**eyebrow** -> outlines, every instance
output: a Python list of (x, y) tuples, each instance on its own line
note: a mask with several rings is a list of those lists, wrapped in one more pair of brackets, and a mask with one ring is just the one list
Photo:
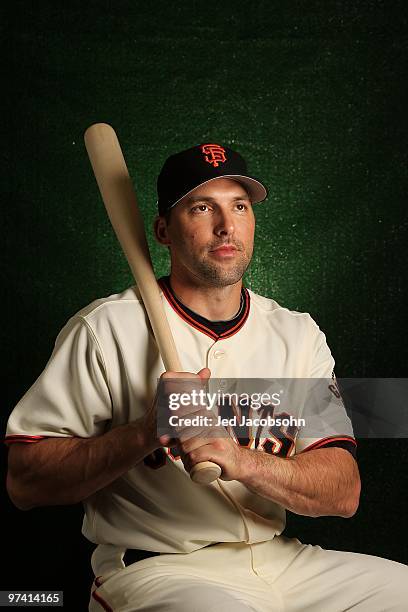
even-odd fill
[[(202, 197), (198, 196), (193, 196), (188, 200), (189, 204), (199, 202), (208, 202), (215, 203), (218, 201), (214, 198), (205, 196)], [(238, 196), (234, 197), (231, 201), (236, 201), (245, 200), (250, 201), (250, 199), (248, 195), (242, 195), (244, 196)]]

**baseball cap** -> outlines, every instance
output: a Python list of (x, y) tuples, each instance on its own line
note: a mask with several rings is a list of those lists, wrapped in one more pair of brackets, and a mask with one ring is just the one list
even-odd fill
[(267, 190), (261, 182), (248, 174), (246, 162), (240, 154), (225, 146), (212, 143), (198, 145), (170, 156), (166, 160), (158, 177), (157, 184), (159, 214), (163, 215), (172, 208), (185, 196), (197, 187), (217, 178), (231, 178), (242, 184), (246, 189), (253, 204), (263, 201), (267, 196)]

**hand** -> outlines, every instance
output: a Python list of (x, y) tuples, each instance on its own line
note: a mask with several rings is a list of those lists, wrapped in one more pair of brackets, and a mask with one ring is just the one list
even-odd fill
[(244, 473), (244, 469), (249, 458), (248, 454), (250, 450), (241, 446), (232, 439), (224, 428), (224, 436), (208, 439), (197, 437), (191, 438), (185, 441), (178, 441), (177, 446), (185, 468), (189, 472), (198, 463), (205, 461), (211, 461), (217, 464), (221, 467), (222, 471), (221, 479), (226, 481), (233, 480), (239, 480)]
[[(246, 463), (248, 449), (242, 447), (232, 439), (224, 427), (211, 424), (207, 424), (203, 426), (182, 425), (173, 427), (172, 433), (158, 435), (157, 428), (157, 414), (159, 410), (162, 416), (164, 410), (170, 415), (168, 408), (168, 399), (171, 393), (187, 393), (204, 387), (211, 373), (208, 368), (203, 368), (196, 374), (188, 372), (167, 372), (162, 374), (160, 378), (164, 385), (157, 394), (153, 403), (145, 418), (145, 428), (153, 442), (154, 446), (153, 450), (161, 446), (172, 446), (176, 447), (186, 470), (190, 472), (194, 465), (203, 461), (212, 461), (222, 468), (222, 480), (239, 480), (243, 473), (243, 469)], [(201, 405), (190, 405), (180, 407), (170, 414), (175, 415), (180, 419), (188, 417), (200, 416), (210, 418), (215, 414)]]
[[(158, 413), (163, 416), (163, 410), (170, 415), (171, 410), (168, 410), (168, 396), (172, 393), (188, 392), (189, 385), (187, 381), (191, 380), (190, 391), (192, 388), (196, 389), (210, 377), (211, 373), (208, 368), (202, 368), (197, 374), (189, 372), (177, 372), (167, 371), (160, 376), (160, 380), (156, 394), (152, 404), (143, 417), (143, 428), (146, 438), (146, 446), (151, 449), (151, 452), (162, 446), (172, 446), (176, 445), (178, 438), (182, 435), (186, 436), (186, 431), (183, 432), (174, 430), (173, 434), (177, 434), (177, 438), (171, 436), (169, 432), (160, 435), (158, 432)], [(197, 413), (198, 407), (184, 407), (176, 413), (182, 415)], [(163, 402), (166, 404), (164, 407)]]

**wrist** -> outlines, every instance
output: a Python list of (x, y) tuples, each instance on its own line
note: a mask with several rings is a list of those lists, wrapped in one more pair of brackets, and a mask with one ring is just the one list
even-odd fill
[(240, 460), (239, 458), (240, 474), (238, 480), (243, 484), (247, 486), (252, 481), (254, 473), (256, 473), (257, 467), (256, 455), (257, 451), (243, 447), (240, 447)]
[(278, 457), (271, 454), (253, 449), (248, 449), (244, 448), (245, 453), (242, 454), (243, 461), (242, 464), (242, 475), (239, 481), (243, 484), (250, 490), (256, 493), (260, 483), (269, 482), (273, 482), (273, 472), (275, 472), (276, 466), (276, 461), (280, 461)]
[(156, 426), (154, 425), (144, 417), (130, 423), (129, 426), (132, 431), (132, 437), (136, 438), (135, 443), (136, 441), (135, 447), (143, 449), (145, 456), (153, 452), (161, 446), (157, 436)]

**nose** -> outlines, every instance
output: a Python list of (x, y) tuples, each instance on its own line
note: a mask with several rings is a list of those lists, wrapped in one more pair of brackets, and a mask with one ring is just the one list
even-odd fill
[(233, 216), (230, 211), (221, 209), (218, 212), (215, 219), (214, 232), (217, 236), (228, 237), (233, 236), (235, 228)]

